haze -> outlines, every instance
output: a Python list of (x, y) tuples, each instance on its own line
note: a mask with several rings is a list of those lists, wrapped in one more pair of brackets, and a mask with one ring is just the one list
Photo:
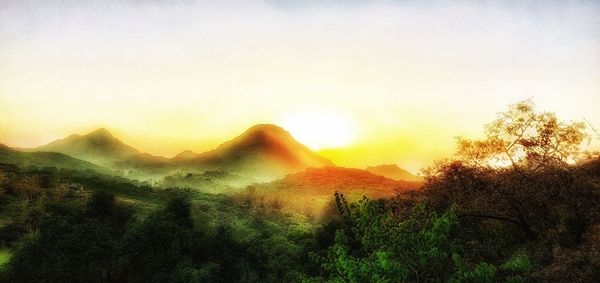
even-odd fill
[[(600, 129), (600, 4), (593, 1), (497, 1), (493, 3), (468, 3), (464, 1), (424, 1), (420, 3), (388, 1), (307, 1), (193, 1), (1, 1), (0, 9), (0, 142), (17, 147), (37, 146), (73, 133), (83, 133), (99, 127), (109, 128), (126, 142), (151, 153), (171, 156), (185, 149), (204, 152), (258, 122), (294, 126), (292, 134), (341, 166), (361, 166), (394, 162), (414, 171), (454, 152), (454, 136), (479, 136), (482, 121), (489, 121), (509, 103), (532, 97), (540, 109), (555, 112), (564, 119), (586, 119)], [(341, 128), (347, 129), (330, 137), (322, 133)], [(326, 123), (308, 117), (328, 117)]]

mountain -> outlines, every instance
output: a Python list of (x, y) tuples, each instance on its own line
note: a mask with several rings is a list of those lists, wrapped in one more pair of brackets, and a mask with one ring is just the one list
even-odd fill
[(421, 183), (416, 182), (400, 181), (390, 179), (361, 169), (337, 167), (324, 167), (320, 168), (309, 168), (303, 171), (287, 175), (282, 179), (270, 183), (265, 187), (270, 190), (277, 191), (307, 193), (314, 196), (332, 196), (335, 191), (339, 191), (345, 194), (356, 195), (360, 195), (365, 194), (370, 197), (374, 198), (392, 196), (398, 191), (413, 190), (421, 187)]
[(215, 149), (207, 152), (195, 155), (189, 152), (185, 152), (176, 156), (172, 160), (179, 159), (180, 163), (196, 165), (202, 167), (247, 171), (254, 173), (270, 175), (284, 174), (301, 170), (310, 167), (334, 166), (330, 160), (320, 156), (297, 141), (283, 128), (270, 124), (259, 124), (252, 127), (233, 139), (222, 144)]
[(401, 180), (413, 182), (422, 182), (423, 178), (415, 175), (399, 167), (395, 164), (384, 164), (386, 165), (381, 165), (370, 167), (372, 166), (368, 166), (365, 170), (374, 174), (386, 177), (392, 179), (397, 180)]
[(0, 143), (0, 152), (9, 151), (13, 150), (13, 149), (5, 145)]
[(74, 134), (64, 139), (57, 140), (46, 145), (31, 149), (35, 151), (56, 152), (68, 155), (80, 159), (107, 166), (111, 166), (118, 162), (143, 154), (138, 150), (124, 143), (112, 135), (108, 130), (102, 128), (84, 135)]
[(103, 173), (107, 173), (111, 172), (107, 169), (88, 162), (77, 159), (64, 154), (53, 152), (25, 152), (11, 148), (0, 143), (0, 163), (16, 165), (20, 167), (29, 167), (31, 166), (40, 168), (49, 167), (77, 170), (92, 170)]
[(176, 161), (174, 162), (190, 160), (196, 158), (197, 158), (201, 155), (190, 150), (186, 150), (178, 154), (171, 158), (171, 160)]
[(289, 133), (282, 128), (271, 124), (260, 124), (252, 127), (233, 139), (222, 144), (215, 149), (200, 154), (187, 150), (171, 158), (151, 155), (140, 151), (116, 138), (107, 130), (102, 128), (84, 135), (75, 134), (28, 151), (57, 152), (111, 168), (126, 169), (132, 169), (158, 176), (172, 173), (179, 170), (197, 172), (209, 170), (220, 170), (251, 174), (261, 180), (272, 179), (288, 173), (299, 171), (311, 167), (334, 166), (332, 162), (320, 156), (295, 140)]

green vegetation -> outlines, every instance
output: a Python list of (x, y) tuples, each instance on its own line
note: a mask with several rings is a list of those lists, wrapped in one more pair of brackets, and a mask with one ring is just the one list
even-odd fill
[(105, 173), (111, 173), (108, 169), (96, 165), (89, 162), (83, 161), (60, 153), (52, 152), (23, 152), (12, 149), (0, 144), (0, 163), (17, 165), (23, 168), (28, 168), (32, 169), (37, 168), (56, 168), (78, 170), (87, 170)]
[(463, 260), (463, 252), (457, 232), (459, 223), (455, 208), (451, 207), (440, 215), (420, 204), (414, 207), (406, 219), (398, 218), (386, 207), (384, 201), (371, 201), (366, 198), (348, 207), (342, 195), (336, 194), (336, 200), (340, 213), (344, 218), (344, 226), (336, 231), (334, 244), (328, 248), (327, 257), (318, 258), (329, 282), (409, 282), (432, 281), (436, 279), (444, 279), (451, 282), (492, 282), (499, 279), (524, 278), (529, 271), (528, 260), (525, 256), (506, 262), (500, 269), (510, 269), (515, 275), (506, 276), (498, 273), (498, 268), (486, 262), (480, 262), (470, 268)]
[(4, 249), (0, 250), (0, 266), (1, 266), (9, 261), (11, 257), (11, 254), (9, 250), (2, 250)]
[[(261, 191), (265, 186), (251, 186), (247, 191), (233, 195), (212, 194), (196, 189), (153, 187), (146, 183), (85, 170), (21, 167), (4, 163), (0, 167), (0, 262), (7, 261), (0, 272), (0, 282), (386, 282), (599, 282), (600, 277), (600, 159), (595, 155), (583, 156), (578, 147), (587, 137), (581, 124), (560, 122), (552, 115), (535, 113), (531, 102), (523, 102), (513, 106), (487, 127), (487, 138), (477, 141), (460, 140), (458, 158), (439, 162), (428, 170), (422, 189), (400, 191), (394, 196), (378, 199), (350, 196), (331, 190), (329, 197), (315, 198), (297, 189), (319, 183), (299, 175), (271, 184), (269, 190)], [(196, 180), (227, 178), (227, 173), (208, 172), (203, 174), (176, 174), (170, 181), (179, 185)], [(331, 179), (329, 173), (319, 181), (341, 185), (346, 178)], [(322, 185), (306, 192), (325, 192)], [(285, 189), (294, 179), (298, 185)], [(342, 172), (333, 169), (312, 172)]]
[(229, 194), (241, 191), (246, 186), (256, 182), (256, 180), (231, 173), (226, 171), (218, 170), (210, 170), (202, 173), (195, 173), (189, 172), (185, 173), (181, 171), (169, 175), (163, 178), (161, 186), (168, 187), (191, 188), (202, 192), (211, 193), (220, 193)]

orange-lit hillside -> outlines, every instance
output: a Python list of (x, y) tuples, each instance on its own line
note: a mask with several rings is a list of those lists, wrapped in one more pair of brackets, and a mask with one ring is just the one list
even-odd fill
[(324, 167), (322, 168), (310, 168), (304, 171), (288, 175), (281, 180), (276, 181), (271, 184), (275, 189), (281, 190), (285, 190), (314, 195), (332, 195), (336, 191), (351, 195), (360, 194), (364, 194), (372, 198), (376, 198), (394, 195), (398, 191), (403, 191), (421, 188), (421, 182), (414, 182), (394, 180), (359, 169), (338, 167)]

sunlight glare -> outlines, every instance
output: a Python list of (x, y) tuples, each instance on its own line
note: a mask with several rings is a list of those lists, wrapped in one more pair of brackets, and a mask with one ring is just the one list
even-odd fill
[(281, 125), (292, 134), (293, 137), (310, 148), (314, 150), (345, 147), (351, 144), (355, 141), (357, 133), (357, 128), (356, 124), (352, 122), (350, 118), (336, 113), (314, 112), (303, 112), (293, 114), (283, 119)]

